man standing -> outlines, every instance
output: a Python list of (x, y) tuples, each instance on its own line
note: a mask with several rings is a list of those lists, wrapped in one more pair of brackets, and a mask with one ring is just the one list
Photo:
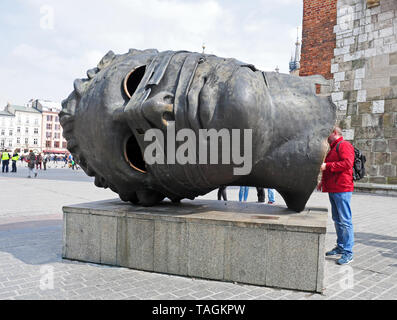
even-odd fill
[(14, 153), (12, 157), (12, 171), (10, 171), (16, 173), (17, 171), (17, 162), (19, 158), (19, 155), (15, 150)]
[(337, 246), (332, 250), (327, 252), (325, 256), (331, 256), (341, 254), (341, 258), (336, 261), (341, 265), (347, 264), (353, 261), (353, 255), (354, 235), (352, 221), (352, 215), (350, 205), (351, 198), (354, 187), (353, 179), (354, 147), (348, 142), (343, 139), (340, 127), (334, 127), (333, 131), (328, 138), (328, 142), (330, 146), (330, 150), (325, 158), (325, 162), (321, 165), (322, 179), (316, 188), (324, 192), (328, 192), (332, 210), (332, 218), (334, 222), (337, 236)]
[(6, 172), (7, 174), (9, 171), (9, 162), (10, 156), (7, 149), (2, 153), (2, 173)]

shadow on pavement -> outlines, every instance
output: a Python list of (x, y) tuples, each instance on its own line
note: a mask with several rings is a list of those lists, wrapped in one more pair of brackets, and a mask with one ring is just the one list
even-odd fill
[(39, 265), (62, 261), (62, 220), (42, 220), (38, 221), (32, 221), (12, 223), (0, 225), (0, 252), (5, 252), (10, 254), (24, 263), (34, 265)]
[[(397, 259), (397, 237), (382, 235), (372, 233), (354, 232), (355, 239), (355, 243), (359, 243), (364, 245), (369, 246), (375, 247), (387, 250), (388, 251), (378, 251), (382, 256), (390, 258)], [(392, 266), (397, 266), (396, 264)]]

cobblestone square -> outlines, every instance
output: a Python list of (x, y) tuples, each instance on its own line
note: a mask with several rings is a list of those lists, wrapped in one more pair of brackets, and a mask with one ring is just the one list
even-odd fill
[[(0, 214), (0, 299), (21, 300), (73, 299), (86, 300), (100, 299), (165, 300), (308, 300), (328, 299), (333, 300), (345, 299), (360, 300), (397, 299), (397, 198), (377, 195), (354, 193), (352, 199), (353, 222), (355, 233), (355, 252), (354, 261), (346, 266), (338, 266), (335, 262), (335, 258), (325, 258), (325, 286), (323, 294), (264, 287), (152, 273), (137, 270), (64, 260), (61, 256), (62, 250), (62, 206), (84, 202), (117, 198), (117, 195), (110, 191), (96, 188), (91, 178), (87, 177), (83, 172), (60, 168), (51, 168), (46, 171), (42, 170), (36, 179), (26, 179), (27, 172), (26, 168), (19, 168), (18, 173), (13, 176), (9, 173), (0, 175), (0, 184), (13, 191), (3, 192), (0, 196), (2, 207)], [(316, 192), (310, 198), (308, 206), (318, 206), (329, 207), (328, 195)], [(329, 213), (326, 238), (326, 250), (334, 246), (336, 236), (332, 220)], [(230, 201), (238, 201), (238, 188), (230, 186), (227, 190)], [(250, 188), (248, 201), (256, 203), (257, 197), (255, 188)], [(280, 195), (276, 194), (276, 205), (285, 205)], [(216, 199), (216, 190), (202, 198), (209, 199)], [(258, 202), (258, 206), (267, 206)]]

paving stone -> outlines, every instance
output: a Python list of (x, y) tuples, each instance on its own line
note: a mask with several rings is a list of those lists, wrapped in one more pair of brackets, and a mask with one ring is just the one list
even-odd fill
[(199, 291), (192, 293), (190, 294), (197, 299), (201, 299), (214, 295), (211, 291), (207, 290), (202, 290), (204, 291)]

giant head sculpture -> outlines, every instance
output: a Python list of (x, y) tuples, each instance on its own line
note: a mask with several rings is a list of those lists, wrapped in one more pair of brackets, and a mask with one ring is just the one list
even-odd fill
[(95, 177), (95, 186), (109, 188), (118, 194), (123, 201), (129, 201), (136, 205), (150, 206), (158, 203), (166, 197), (176, 203), (184, 198), (192, 199), (216, 189), (221, 185), (250, 186), (275, 188), (282, 196), (291, 210), (302, 211), (316, 185), (318, 173), (327, 149), (326, 140), (335, 123), (335, 107), (329, 98), (317, 96), (312, 82), (296, 76), (260, 71), (253, 66), (234, 59), (226, 59), (211, 55), (181, 51), (131, 50), (127, 54), (117, 55), (110, 51), (100, 62), (96, 68), (87, 72), (87, 79), (75, 80), (74, 90), (63, 103), (60, 119), (65, 138), (69, 141), (67, 147), (87, 174)]

